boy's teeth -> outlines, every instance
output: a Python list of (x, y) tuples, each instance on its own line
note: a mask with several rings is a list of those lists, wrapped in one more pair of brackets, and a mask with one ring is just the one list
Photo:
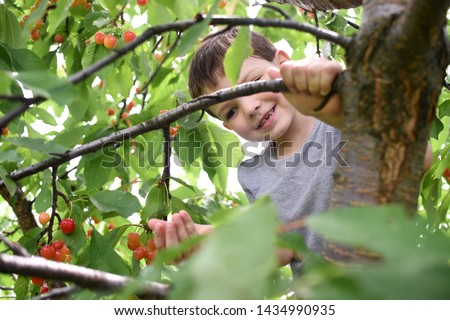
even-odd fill
[(273, 114), (273, 110), (272, 110), (268, 113), (267, 117), (264, 118), (261, 122), (259, 127), (265, 126), (264, 125), (267, 121)]

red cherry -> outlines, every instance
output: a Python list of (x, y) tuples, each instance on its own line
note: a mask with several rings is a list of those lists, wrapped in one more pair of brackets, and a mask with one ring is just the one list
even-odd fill
[(105, 48), (106, 48), (110, 49), (115, 48), (117, 41), (116, 37), (113, 35), (108, 35), (106, 36), (105, 36), (103, 44), (104, 44)]
[(75, 222), (74, 220), (69, 218), (66, 218), (61, 221), (60, 226), (61, 231), (66, 234), (70, 234), (74, 232), (75, 228)]
[(156, 255), (156, 252), (154, 252), (147, 250), (147, 254), (145, 258), (146, 260), (146, 265), (149, 265), (153, 260)]
[(139, 261), (143, 259), (147, 256), (146, 250), (141, 246), (140, 246), (134, 250), (133, 254), (134, 260), (135, 258), (138, 262)]
[(99, 87), (102, 88), (104, 87), (104, 82), (102, 79), (99, 83)]
[(50, 215), (46, 212), (42, 212), (39, 216), (39, 221), (41, 225), (46, 225), (50, 220)]
[(40, 292), (41, 294), (46, 293), (49, 291), (49, 287), (48, 287), (47, 283), (44, 282), (41, 287)]
[(442, 176), (446, 179), (449, 184), (450, 182), (450, 168), (445, 168), (447, 169), (443, 172)]
[(48, 245), (43, 245), (45, 246), (41, 247), (40, 253), (42, 257), (49, 260), (53, 260), (55, 256), (55, 250), (52, 246)]
[(135, 102), (133, 101), (131, 101), (127, 104), (126, 109), (126, 110), (131, 111), (131, 109), (135, 106)]
[(151, 240), (150, 238), (147, 242), (147, 247), (152, 251), (157, 251), (157, 250), (153, 237)]
[(125, 112), (123, 113), (122, 114), (121, 118), (125, 119), (126, 118), (130, 115), (126, 112)]
[(125, 43), (128, 43), (132, 41), (136, 38), (136, 34), (133, 31), (129, 30), (124, 32), (123, 37)]
[(127, 235), (127, 245), (129, 249), (134, 251), (136, 249), (141, 246), (140, 240), (140, 236), (139, 234), (135, 232), (132, 232)]
[(2, 130), (1, 135), (5, 136), (9, 134), (9, 129), (6, 127), (2, 128)]
[(154, 54), (155, 59), (158, 61), (162, 61), (163, 59), (163, 55), (161, 53), (157, 52)]
[(109, 108), (107, 111), (107, 113), (109, 116), (113, 116), (115, 113), (115, 112), (113, 108)]
[(51, 245), (55, 250), (61, 250), (64, 246), (65, 245), (64, 241), (58, 240), (54, 241)]
[(143, 6), (147, 5), (148, 1), (149, 0), (137, 0), (138, 5)]
[(102, 45), (104, 44), (105, 34), (102, 32), (97, 32), (94, 37), (94, 42), (95, 40), (96, 44)]
[(31, 280), (33, 284), (33, 285), (38, 286), (42, 286), (45, 281), (45, 279), (40, 277), (33, 276), (32, 278), (31, 276)]
[(30, 36), (33, 41), (37, 41), (40, 37), (40, 33), (39, 29), (33, 29), (30, 34)]
[(54, 37), (54, 41), (57, 43), (63, 43), (64, 41), (64, 36), (60, 34), (55, 34)]
[(173, 137), (178, 133), (180, 126), (178, 125), (175, 127), (170, 127), (170, 135)]
[(136, 87), (135, 92), (136, 94), (140, 94), (141, 90), (140, 87)]

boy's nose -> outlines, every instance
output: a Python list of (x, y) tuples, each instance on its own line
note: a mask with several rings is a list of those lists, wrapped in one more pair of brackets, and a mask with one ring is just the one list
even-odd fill
[(257, 113), (259, 108), (260, 108), (260, 103), (257, 101), (259, 100), (251, 99), (247, 101), (246, 102), (244, 105), (244, 111), (245, 115), (249, 118), (253, 118), (253, 116)]

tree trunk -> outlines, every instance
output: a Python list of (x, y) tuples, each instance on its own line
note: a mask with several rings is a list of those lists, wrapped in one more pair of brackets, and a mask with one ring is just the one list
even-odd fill
[(340, 84), (340, 90), (344, 113), (344, 124), (341, 139), (349, 141), (341, 154), (349, 166), (337, 168), (332, 199), (332, 207), (362, 206), (393, 203), (403, 204), (409, 214), (416, 214), (425, 151), (431, 123), (434, 117), (439, 94), (444, 82), (445, 72), (448, 61), (448, 40), (445, 32), (446, 20), (446, 13), (450, 4), (450, 0), (373, 0), (365, 2), (361, 28), (348, 48), (346, 58), (347, 69)]

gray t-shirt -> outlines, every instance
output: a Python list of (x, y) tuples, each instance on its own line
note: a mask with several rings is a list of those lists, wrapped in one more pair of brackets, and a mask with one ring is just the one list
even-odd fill
[[(252, 201), (262, 195), (269, 195), (278, 210), (280, 223), (286, 224), (315, 213), (323, 212), (329, 208), (331, 193), (333, 185), (333, 175), (337, 161), (343, 161), (338, 152), (341, 146), (339, 130), (320, 121), (316, 121), (308, 139), (299, 151), (286, 158), (278, 159), (274, 156), (274, 147), (267, 147), (263, 153), (241, 163), (238, 169), (238, 179), (249, 200)], [(306, 244), (309, 249), (316, 252), (321, 251), (323, 242), (320, 236), (308, 229), (303, 228), (298, 231), (303, 235)]]

